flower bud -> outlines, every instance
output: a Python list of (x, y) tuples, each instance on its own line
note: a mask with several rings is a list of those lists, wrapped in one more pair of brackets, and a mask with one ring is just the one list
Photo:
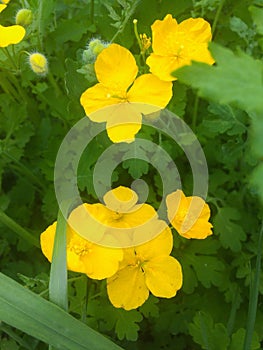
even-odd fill
[(109, 43), (102, 41), (99, 39), (93, 39), (88, 43), (87, 48), (87, 49), (83, 51), (82, 60), (83, 58), (84, 63), (94, 63), (97, 57), (101, 51), (109, 45)]
[(17, 12), (15, 20), (16, 20), (16, 24), (25, 27), (31, 24), (32, 22), (32, 11), (28, 9), (23, 9), (25, 8), (21, 9)]
[(48, 62), (46, 58), (43, 54), (36, 52), (37, 53), (30, 54), (29, 57), (29, 63), (31, 68), (33, 72), (39, 75), (44, 76), (48, 73)]

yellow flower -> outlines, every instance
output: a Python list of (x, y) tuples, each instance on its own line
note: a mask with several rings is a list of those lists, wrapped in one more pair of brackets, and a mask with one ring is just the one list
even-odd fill
[[(142, 113), (146, 114), (154, 111), (159, 110), (167, 105), (172, 96), (172, 84), (168, 82), (163, 82), (155, 76), (151, 74), (146, 74), (142, 75), (136, 79), (138, 69), (135, 59), (129, 50), (117, 44), (112, 44), (103, 50), (98, 56), (95, 63), (95, 71), (99, 83), (88, 89), (82, 94), (80, 101), (87, 115), (92, 121), (99, 122), (106, 122), (107, 132), (110, 139), (114, 142), (130, 142), (134, 140), (134, 136), (141, 129)], [(113, 108), (95, 112), (107, 106), (111, 106)], [(155, 106), (149, 110), (149, 105)]]
[[(100, 280), (112, 276), (118, 269), (119, 263), (123, 257), (123, 253), (122, 249), (105, 247), (93, 243), (81, 237), (68, 225), (67, 230), (67, 266), (69, 270), (86, 274), (91, 278)], [(55, 233), (56, 229), (56, 221), (42, 233), (40, 239), (42, 252), (51, 263), (52, 257)]]
[(145, 204), (137, 204), (138, 198), (137, 194), (129, 188), (123, 186), (119, 186), (105, 194), (103, 198), (104, 203), (87, 204), (75, 210), (75, 214), (70, 217), (68, 222), (75, 232), (93, 242), (108, 246), (123, 247), (133, 246), (142, 243), (151, 239), (161, 232), (162, 228), (162, 222), (158, 220), (158, 216), (155, 210), (151, 205)]
[(169, 14), (162, 20), (156, 20), (152, 26), (152, 43), (153, 53), (148, 57), (146, 62), (149, 66), (152, 73), (164, 81), (171, 81), (177, 79), (170, 74), (177, 69), (185, 65), (190, 65), (192, 60), (206, 63), (211, 65), (215, 62), (208, 49), (208, 43), (212, 37), (210, 24), (202, 18), (190, 18), (178, 24), (176, 20)]
[(186, 197), (181, 190), (176, 190), (178, 191), (172, 193), (167, 196), (166, 201), (167, 206), (168, 210), (168, 218), (172, 225), (182, 237), (184, 237), (188, 239), (192, 238), (199, 239), (203, 239), (208, 236), (212, 235), (212, 224), (208, 222), (210, 215), (210, 208), (201, 197), (196, 196), (192, 196)]
[[(20, 42), (24, 37), (26, 32), (24, 28), (22, 26), (18, 25), (9, 26), (7, 27), (0, 25), (0, 47), (6, 47), (12, 44), (16, 44)], [(6, 4), (10, 1), (5, 0), (4, 2), (5, 4), (0, 4), (0, 14), (6, 7), (5, 3)]]
[(131, 248), (124, 249), (124, 258), (120, 265), (120, 267), (116, 274), (107, 280), (107, 290), (110, 301), (115, 307), (127, 310), (135, 309), (143, 304), (147, 299), (149, 295), (149, 291), (154, 295), (158, 297), (170, 298), (176, 295), (177, 291), (182, 287), (182, 271), (180, 263), (176, 259), (169, 255), (172, 249), (173, 240), (171, 231), (167, 225), (159, 236), (144, 244)]

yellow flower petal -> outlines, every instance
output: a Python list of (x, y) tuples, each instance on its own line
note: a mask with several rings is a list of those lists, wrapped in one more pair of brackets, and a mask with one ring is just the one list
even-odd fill
[(206, 43), (202, 43), (197, 46), (195, 45), (191, 46), (189, 50), (191, 51), (191, 61), (196, 61), (206, 63), (210, 65), (212, 65), (215, 61), (210, 52), (208, 48), (208, 44)]
[(114, 91), (118, 91), (122, 92), (127, 90), (132, 83), (136, 77), (138, 70), (135, 59), (129, 50), (117, 44), (112, 44), (106, 48), (99, 54), (95, 63), (95, 70), (97, 77), (98, 81), (110, 89)]
[(145, 276), (146, 284), (149, 289), (154, 296), (161, 297), (170, 298), (176, 295), (177, 291), (181, 288), (182, 284), (182, 269), (180, 263), (174, 258), (170, 256), (161, 256), (153, 259), (146, 263), (143, 267), (145, 272)]
[(0, 25), (0, 47), (6, 47), (12, 44), (16, 44), (20, 42), (24, 37), (26, 32), (24, 28), (23, 27), (19, 25), (15, 25), (7, 27)]
[(123, 101), (118, 98), (112, 96), (112, 90), (107, 88), (100, 83), (99, 83), (88, 89), (81, 95), (80, 102), (84, 109), (86, 114), (92, 121), (99, 122), (105, 122), (108, 117), (108, 113), (112, 111), (111, 109), (103, 108), (111, 105), (115, 105)]
[(196, 43), (205, 43), (209, 42), (212, 38), (212, 36), (211, 27), (209, 23), (202, 18), (190, 18), (181, 22), (178, 26), (178, 31), (181, 31), (187, 33), (187, 36), (188, 40), (192, 40)]
[(211, 230), (212, 226), (208, 221), (210, 216), (210, 211), (209, 207), (201, 197), (194, 196), (186, 197), (181, 190), (176, 190), (178, 191), (172, 193), (167, 196), (166, 201), (168, 213), (168, 217), (171, 223), (180, 235), (186, 238), (190, 238), (203, 239), (212, 234)]
[(49, 261), (50, 263), (52, 260), (53, 248), (54, 244), (54, 240), (56, 229), (57, 222), (55, 222), (47, 228), (40, 236), (40, 243), (42, 252)]
[(99, 221), (97, 217), (102, 214), (107, 215), (103, 211), (105, 207), (101, 204), (93, 204), (95, 205), (85, 204), (79, 206), (72, 211), (69, 216), (68, 221), (68, 225), (70, 226), (71, 230), (75, 232), (83, 238), (84, 238), (95, 243), (99, 243), (103, 236), (107, 227), (103, 226), (101, 221)]
[(176, 42), (176, 37), (178, 26), (176, 19), (172, 18), (172, 14), (167, 14), (163, 20), (156, 20), (151, 27), (152, 31), (152, 47), (155, 54), (160, 55), (168, 56), (174, 54), (174, 45)]
[(117, 271), (119, 266), (119, 262), (123, 259), (123, 254), (122, 249), (118, 248), (111, 248), (99, 246), (94, 244), (91, 249), (88, 255), (84, 256), (83, 260), (86, 265), (89, 265), (90, 269), (91, 270), (86, 272), (89, 277), (93, 279), (97, 279), (99, 280), (113, 276)]
[(157, 55), (153, 53), (147, 58), (146, 62), (148, 66), (149, 64), (150, 70), (150, 71), (160, 79), (169, 82), (177, 79), (175, 77), (171, 75), (171, 73), (182, 66), (190, 64), (191, 60), (188, 58), (181, 59), (175, 56), (163, 56)]
[(137, 203), (138, 199), (138, 197), (136, 193), (131, 189), (123, 186), (119, 186), (119, 187), (109, 191), (104, 195), (103, 199), (107, 207), (108, 208), (115, 211), (120, 212), (122, 213), (127, 212)]
[(146, 111), (143, 107), (143, 104), (148, 104), (153, 106), (166, 107), (172, 97), (172, 83), (163, 81), (156, 77), (152, 74), (144, 74), (137, 78), (127, 94), (129, 102), (141, 102), (142, 105), (138, 107), (142, 113), (147, 114), (157, 111), (159, 108), (148, 111), (150, 107), (146, 106)]
[(132, 106), (134, 105), (127, 103), (122, 103), (118, 105), (109, 117), (107, 121), (107, 125), (106, 125), (108, 136), (113, 143), (125, 142), (129, 143), (133, 141), (135, 136), (141, 128), (141, 124), (142, 118), (141, 113), (137, 109)]
[(163, 255), (167, 255), (167, 256), (171, 253), (173, 245), (173, 238), (172, 233), (170, 229), (165, 223), (166, 222), (162, 221), (160, 222), (164, 224), (163, 225), (164, 228), (159, 235), (150, 241), (138, 246), (134, 248), (136, 250), (136, 254), (143, 257), (146, 260), (150, 260), (156, 257), (157, 256)]
[(136, 266), (129, 266), (120, 270), (113, 276), (107, 280), (107, 290), (109, 298), (112, 304), (117, 308), (124, 308), (125, 310), (129, 310), (134, 309), (140, 306), (147, 300), (149, 295), (149, 291), (146, 285), (145, 280), (144, 274), (141, 269)]
[(8, 6), (4, 4), (0, 4), (0, 13)]

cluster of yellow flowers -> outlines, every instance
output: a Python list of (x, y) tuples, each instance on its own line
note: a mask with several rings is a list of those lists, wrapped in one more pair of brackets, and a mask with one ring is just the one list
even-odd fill
[[(103, 198), (105, 204), (83, 204), (72, 211), (68, 219), (67, 234), (67, 265), (69, 270), (84, 273), (91, 278), (100, 280), (107, 278), (107, 290), (110, 301), (116, 307), (121, 307), (128, 310), (141, 306), (148, 298), (150, 292), (157, 297), (172, 298), (182, 286), (182, 269), (180, 263), (170, 255), (173, 247), (173, 238), (171, 229), (167, 223), (159, 218), (154, 208), (147, 204), (138, 204), (138, 195), (129, 188), (121, 186), (106, 193)], [(177, 79), (171, 74), (177, 68), (190, 63), (195, 60), (213, 64), (214, 61), (208, 50), (208, 43), (211, 39), (211, 29), (209, 24), (202, 18), (184, 20), (180, 25), (169, 13), (162, 21), (156, 20), (152, 26), (152, 52), (146, 60), (151, 72), (138, 76), (138, 68), (135, 58), (129, 50), (115, 43), (101, 49), (94, 66), (98, 83), (86, 90), (82, 95), (80, 100), (88, 117), (94, 122), (105, 122), (109, 138), (114, 142), (132, 142), (141, 127), (143, 114), (151, 113), (167, 106), (172, 96), (172, 81)], [(192, 238), (203, 239), (212, 234), (212, 226), (209, 222), (210, 209), (201, 197), (186, 197), (180, 189), (166, 196), (168, 220), (180, 235), (188, 239)], [(51, 262), (56, 228), (56, 221), (41, 234), (41, 247), (45, 256)], [(138, 36), (143, 54), (149, 49), (151, 42), (145, 34)], [(103, 112), (106, 106), (114, 107), (110, 112)], [(138, 104), (135, 108), (133, 103)]]
[[(138, 76), (138, 69), (135, 59), (130, 51), (120, 45), (112, 44), (103, 50), (98, 56), (95, 63), (95, 71), (98, 83), (84, 92), (80, 100), (88, 117), (94, 122), (105, 122), (109, 138), (114, 142), (132, 142), (136, 133), (141, 129), (142, 114), (148, 114), (166, 107), (172, 97), (172, 81), (177, 79), (171, 73), (181, 66), (188, 65), (194, 60), (211, 64), (215, 63), (208, 49), (208, 43), (212, 37), (210, 24), (202, 18), (188, 19), (179, 24), (169, 13), (163, 20), (156, 20), (152, 26), (152, 52), (146, 61), (151, 73)], [(148, 49), (151, 43), (144, 33), (140, 38), (144, 51)], [(101, 112), (103, 107), (117, 105), (116, 113)], [(130, 102), (137, 103), (137, 107), (131, 106)]]
[[(100, 280), (107, 277), (107, 290), (110, 301), (116, 307), (121, 307), (128, 310), (141, 306), (148, 298), (149, 292), (158, 297), (170, 298), (176, 295), (182, 284), (182, 271), (180, 263), (170, 255), (173, 247), (173, 238), (171, 230), (165, 221), (159, 219), (155, 209), (147, 204), (137, 204), (138, 198), (136, 193), (129, 188), (121, 186), (106, 193), (103, 198), (105, 204), (98, 203), (94, 204), (84, 204), (74, 209), (68, 218), (67, 235), (67, 263), (68, 269), (77, 272), (84, 273), (91, 278)], [(208, 222), (210, 215), (210, 209), (201, 197), (186, 197), (181, 190), (177, 190), (166, 197), (168, 219), (180, 235), (186, 238), (203, 239), (212, 234), (212, 225)], [(51, 262), (56, 228), (56, 221), (41, 234), (41, 247), (44, 254)], [(134, 245), (142, 237), (146, 243)], [(85, 237), (95, 237), (91, 241)], [(90, 216), (93, 220), (85, 220)], [(109, 246), (105, 246), (105, 242), (109, 242)]]

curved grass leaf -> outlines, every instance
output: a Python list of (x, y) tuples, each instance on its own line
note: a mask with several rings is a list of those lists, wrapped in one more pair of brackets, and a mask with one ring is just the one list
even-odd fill
[(5, 275), (0, 272), (0, 320), (42, 341), (62, 350), (122, 350), (119, 346), (76, 319), (54, 304), (46, 300), (35, 294)]

